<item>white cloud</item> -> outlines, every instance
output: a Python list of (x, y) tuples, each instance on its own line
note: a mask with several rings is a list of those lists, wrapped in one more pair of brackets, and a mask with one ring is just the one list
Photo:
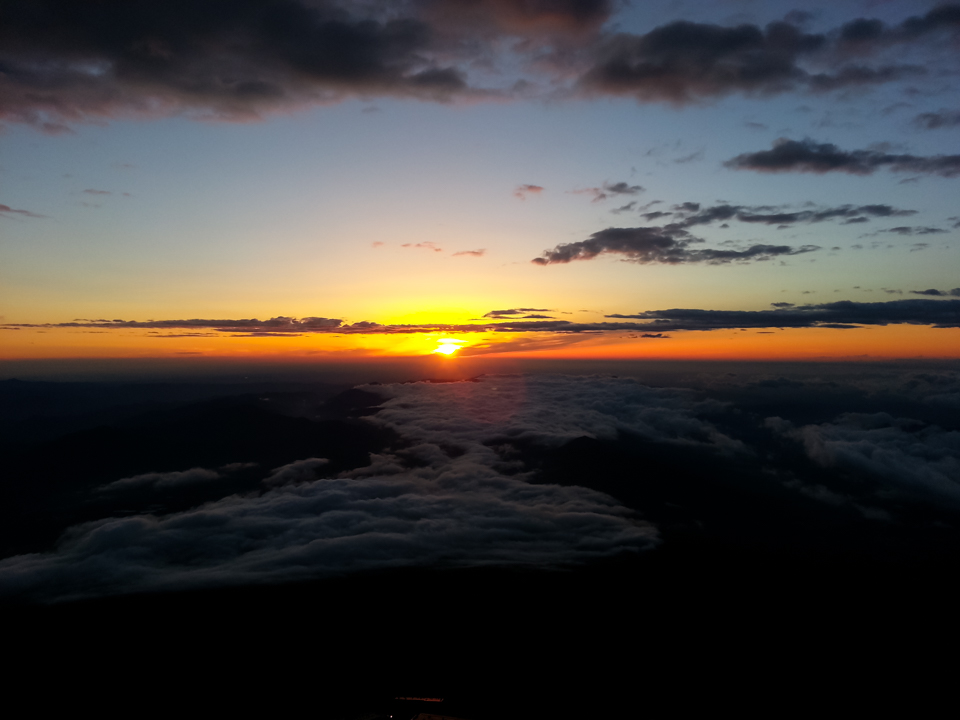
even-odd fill
[[(358, 571), (407, 566), (467, 566), (491, 564), (554, 566), (652, 547), (657, 541), (657, 531), (609, 496), (583, 487), (532, 484), (530, 474), (511, 454), (510, 444), (519, 441), (552, 447), (584, 434), (611, 439), (623, 430), (669, 442), (733, 446), (732, 442), (689, 413), (703, 404), (684, 391), (650, 389), (630, 379), (549, 377), (490, 377), (478, 382), (370, 386), (386, 398), (382, 411), (369, 421), (394, 427), (405, 444), (391, 453), (372, 456), (372, 464), (331, 478), (319, 478), (327, 463), (323, 458), (308, 458), (273, 470), (261, 494), (235, 495), (179, 513), (104, 519), (70, 528), (54, 552), (17, 556), (0, 561), (0, 584), (8, 594), (51, 600), (119, 593), (301, 580)], [(198, 469), (125, 479), (139, 483), (177, 482), (214, 472)]]
[(960, 432), (944, 430), (934, 425), (925, 425), (917, 421), (896, 417), (882, 413), (843, 413), (832, 422), (795, 428), (789, 423), (779, 418), (767, 418), (767, 427), (800, 441), (811, 459), (823, 467), (857, 471), (878, 482), (878, 494), (895, 494), (921, 499), (943, 501), (960, 507)]

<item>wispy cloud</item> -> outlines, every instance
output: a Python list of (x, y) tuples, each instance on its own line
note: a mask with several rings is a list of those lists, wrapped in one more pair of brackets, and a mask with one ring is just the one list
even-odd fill
[(573, 194), (583, 194), (592, 195), (592, 202), (601, 202), (613, 197), (632, 196), (644, 192), (645, 188), (639, 185), (631, 185), (623, 181), (612, 183), (606, 182), (600, 187), (594, 187), (578, 189), (570, 191)]
[(935, 112), (930, 112), (918, 114), (913, 121), (914, 125), (929, 130), (960, 126), (960, 111), (942, 110)]
[(45, 216), (21, 209), (16, 209), (4, 204), (0, 204), (0, 217), (5, 216), (15, 216), (35, 218), (44, 218)]
[(915, 290), (909, 291), (913, 294), (937, 297), (960, 297), (960, 288), (952, 288), (954, 289), (942, 291), (937, 289)]
[(532, 184), (524, 184), (516, 187), (513, 193), (513, 195), (519, 199), (524, 200), (530, 195), (538, 195), (543, 192), (544, 187)]
[(401, 247), (408, 248), (415, 248), (426, 249), (431, 250), (437, 252), (442, 252), (442, 248), (438, 247), (435, 243), (428, 241), (427, 242), (413, 243), (405, 243), (401, 245)]
[(514, 308), (516, 309), (495, 310), (485, 313), (483, 317), (497, 319), (515, 317), (530, 313), (550, 312), (550, 309), (540, 308)]

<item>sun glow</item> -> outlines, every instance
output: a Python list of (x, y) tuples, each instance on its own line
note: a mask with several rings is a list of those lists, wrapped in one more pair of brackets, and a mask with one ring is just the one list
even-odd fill
[(437, 340), (439, 346), (432, 352), (449, 356), (454, 354), (461, 349), (461, 345), (466, 341), (447, 338), (441, 338)]

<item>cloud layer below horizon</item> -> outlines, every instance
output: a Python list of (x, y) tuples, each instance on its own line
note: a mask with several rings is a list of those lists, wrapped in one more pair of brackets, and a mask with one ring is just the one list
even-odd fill
[[(302, 581), (362, 572), (410, 567), (569, 566), (619, 554), (654, 550), (671, 527), (711, 537), (736, 537), (740, 552), (765, 539), (785, 506), (789, 518), (817, 518), (813, 525), (773, 530), (777, 541), (822, 543), (842, 548), (855, 541), (843, 527), (862, 533), (869, 544), (910, 527), (921, 539), (956, 523), (960, 506), (960, 435), (953, 410), (960, 406), (960, 379), (955, 372), (906, 372), (897, 369), (850, 374), (834, 370), (792, 379), (774, 375), (708, 375), (686, 388), (650, 387), (634, 379), (603, 376), (501, 375), (456, 382), (425, 382), (360, 386), (381, 401), (377, 413), (364, 419), (396, 439), (383, 451), (370, 455), (370, 463), (332, 474), (325, 458), (307, 457), (263, 473), (259, 489), (160, 515), (149, 509), (134, 515), (104, 518), (70, 527), (52, 550), (0, 559), (0, 596), (49, 602), (107, 595)], [(220, 468), (146, 473), (89, 489), (95, 495), (179, 490), (253, 467), (234, 463)], [(585, 463), (575, 482), (550, 482), (551, 472), (570, 470), (570, 464)], [(630, 458), (625, 464), (603, 465), (606, 456)], [(631, 503), (597, 490), (606, 487)], [(662, 500), (685, 498), (681, 507)], [(842, 532), (830, 540), (833, 524)]]
[[(392, 453), (372, 455), (370, 465), (324, 478), (325, 459), (308, 458), (276, 469), (264, 479), (262, 493), (230, 496), (184, 512), (105, 519), (70, 528), (52, 553), (17, 556), (0, 561), (0, 586), (4, 595), (50, 601), (111, 594), (306, 580), (360, 571), (415, 566), (529, 565), (555, 566), (649, 548), (657, 544), (657, 531), (607, 495), (586, 488), (530, 484), (531, 474), (510, 449), (515, 442), (552, 449), (580, 435), (612, 438), (623, 429), (663, 442), (703, 445), (731, 452), (737, 445), (690, 414), (702, 405), (684, 391), (649, 389), (633, 381), (596, 378), (502, 377), (482, 381), (441, 384), (420, 383), (363, 388), (383, 395), (382, 410), (369, 421), (398, 432), (402, 442)], [(115, 493), (146, 485), (168, 486), (210, 481), (217, 472), (195, 469), (176, 473), (156, 473), (109, 483), (103, 490)]]

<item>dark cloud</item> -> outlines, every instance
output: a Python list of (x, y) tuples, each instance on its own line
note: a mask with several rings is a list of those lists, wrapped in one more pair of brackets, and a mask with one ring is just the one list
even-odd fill
[(880, 233), (892, 233), (906, 236), (917, 235), (922, 235), (939, 234), (947, 232), (946, 230), (931, 227), (919, 226), (899, 226), (878, 231)]
[(353, 15), (334, 3), (293, 0), (180, 0), (130, 3), (123, 0), (12, 0), (4, 4), (0, 30), (0, 119), (32, 124), (48, 132), (63, 132), (66, 123), (122, 115), (164, 114), (188, 110), (219, 118), (253, 117), (270, 110), (333, 100), (352, 94), (382, 94), (444, 100), (468, 90), (460, 71), (433, 63), (428, 58), (434, 31), (419, 19), (378, 19)]
[(485, 254), (486, 250), (484, 249), (479, 249), (475, 250), (467, 250), (455, 252), (451, 255), (454, 257), (460, 256), (481, 257)]
[(810, 172), (814, 173), (841, 172), (860, 175), (869, 175), (882, 168), (897, 172), (932, 174), (944, 177), (954, 177), (960, 174), (960, 155), (919, 156), (907, 154), (893, 154), (877, 150), (863, 150), (845, 151), (832, 144), (815, 142), (809, 139), (798, 141), (781, 138), (775, 142), (771, 150), (740, 154), (723, 164), (728, 168), (764, 172)]
[(898, 44), (915, 42), (933, 33), (960, 28), (960, 4), (943, 4), (934, 8), (922, 16), (913, 16), (894, 26), (889, 26), (879, 19), (871, 19), (861, 18), (850, 21), (841, 26), (838, 33), (838, 45), (842, 51), (857, 53), (869, 53)]
[[(154, 332), (148, 332), (146, 336), (157, 338), (169, 338), (192, 337), (215, 337), (217, 333), (170, 333), (162, 334)], [(239, 335), (231, 335), (235, 337)]]
[[(749, 328), (844, 327), (859, 325), (912, 324), (942, 327), (960, 327), (960, 300), (937, 300), (912, 299), (873, 303), (841, 302), (795, 306), (788, 303), (774, 303), (775, 310), (755, 311), (726, 311), (691, 309), (654, 310), (633, 314), (610, 314), (607, 318), (642, 322), (615, 322), (577, 323), (539, 315), (550, 310), (539, 308), (522, 308), (491, 311), (485, 315), (489, 322), (470, 324), (387, 325), (366, 321), (345, 325), (340, 321), (317, 318), (274, 318), (271, 325), (254, 320), (178, 321), (96, 321), (38, 325), (12, 323), (1, 326), (6, 329), (19, 328), (209, 328), (221, 333), (242, 332), (244, 336), (254, 333), (275, 333), (402, 334), (433, 332), (466, 333), (534, 333), (571, 334), (625, 332), (655, 332)], [(715, 251), (724, 253), (718, 261), (712, 253), (700, 262), (728, 262), (745, 259), (738, 251)], [(958, 289), (936, 292), (943, 296), (960, 297)], [(759, 250), (747, 259), (757, 259), (773, 251)], [(934, 291), (913, 291), (925, 295), (934, 295)]]
[(736, 216), (743, 208), (726, 204), (716, 206), (700, 210), (700, 203), (683, 203), (680, 207), (696, 207), (697, 211), (692, 215), (685, 216), (683, 220), (676, 224), (681, 227), (691, 227), (697, 225), (709, 224), (715, 221), (727, 220)]
[(230, 337), (284, 337), (288, 338), (293, 337), (300, 337), (302, 334), (287, 332), (276, 332), (254, 331), (249, 333), (237, 334), (231, 334)]
[(582, 86), (589, 91), (632, 95), (643, 101), (691, 102), (697, 98), (718, 96), (734, 92), (780, 92), (793, 88), (804, 79), (805, 74), (797, 65), (798, 58), (821, 48), (825, 42), (823, 35), (810, 35), (787, 23), (774, 23), (764, 29), (751, 25), (731, 27), (680, 21), (659, 27), (644, 35), (619, 34), (609, 39), (600, 51), (598, 61), (581, 79)]
[(544, 265), (592, 259), (602, 254), (622, 255), (624, 260), (644, 264), (656, 263), (671, 264), (703, 263), (714, 264), (724, 264), (734, 262), (767, 260), (774, 257), (795, 255), (819, 250), (818, 246), (809, 245), (796, 248), (790, 246), (758, 244), (740, 249), (696, 249), (695, 244), (704, 242), (678, 227), (609, 228), (592, 234), (588, 240), (561, 244), (531, 261), (536, 264)]
[(426, 249), (431, 250), (435, 252), (442, 252), (443, 250), (434, 243), (429, 241), (424, 242), (416, 243), (405, 243), (401, 245), (401, 247), (408, 248), (415, 248)]
[(916, 116), (913, 121), (915, 125), (928, 130), (960, 126), (960, 111), (939, 110), (941, 111), (923, 113)]
[(506, 317), (518, 316), (527, 313), (532, 313), (549, 312), (549, 309), (541, 308), (515, 308), (517, 309), (495, 310), (485, 313), (483, 317), (496, 319)]
[(943, 291), (935, 289), (929, 289), (917, 291), (909, 291), (913, 294), (923, 295), (927, 296), (944, 297), (950, 296), (955, 297), (960, 297), (960, 288), (954, 288), (954, 289)]
[(352, 326), (343, 326), (343, 320), (319, 317), (307, 317), (300, 319), (283, 316), (279, 316), (265, 321), (254, 319), (229, 320), (223, 319), (209, 319), (126, 321), (119, 319), (110, 320), (102, 319), (43, 325), (20, 325), (24, 327), (90, 327), (124, 329), (214, 329), (221, 332), (269, 332), (282, 333), (311, 331), (309, 332), (341, 331)]
[(16, 209), (4, 204), (0, 204), (0, 217), (14, 215), (33, 218), (44, 218), (45, 216), (21, 209)]
[(872, 205), (866, 205), (856, 208), (856, 212), (865, 213), (881, 217), (904, 216), (916, 214), (917, 211), (911, 210), (900, 210), (888, 205), (882, 205), (874, 204)]
[(884, 24), (881, 20), (873, 19), (869, 20), (860, 18), (845, 24), (840, 28), (840, 38), (842, 42), (860, 43), (866, 41), (874, 41), (882, 36), (884, 29)]
[[(783, 225), (802, 222), (815, 223), (837, 219), (846, 219), (844, 224), (865, 222), (869, 220), (864, 215), (879, 217), (903, 217), (918, 214), (915, 210), (898, 209), (888, 205), (873, 204), (858, 206), (845, 205), (836, 207), (788, 212), (769, 212), (769, 208), (754, 208), (737, 205), (735, 218), (742, 222)], [(719, 206), (722, 220), (730, 216), (730, 206)], [(717, 218), (710, 217), (710, 211), (703, 211), (707, 222)], [(685, 221), (698, 224), (699, 216), (694, 216)]]
[(621, 181), (614, 183), (605, 182), (601, 187), (594, 187), (571, 191), (575, 194), (588, 194), (593, 195), (593, 202), (600, 202), (617, 196), (628, 195), (637, 195), (646, 189), (639, 185), (630, 185), (625, 182)]
[(621, 181), (622, 182), (610, 183), (604, 183), (603, 190), (607, 193), (613, 195), (634, 195), (641, 192), (645, 189), (639, 185), (629, 185), (628, 183)]
[(906, 43), (925, 46), (931, 33), (955, 27), (956, 5), (943, 6), (892, 27), (876, 20), (858, 19), (823, 35), (804, 31), (797, 15), (762, 27), (748, 23), (732, 27), (683, 21), (669, 23), (642, 35), (601, 32), (616, 5), (609, 0), (416, 0), (400, 3), (317, 0), (184, 0), (129, 2), (122, 0), (7, 0), (0, 21), (0, 121), (27, 123), (48, 134), (71, 133), (69, 124), (110, 118), (185, 114), (208, 119), (246, 119), (351, 97), (393, 96), (445, 101), (460, 97), (506, 97), (534, 84), (521, 77), (512, 89), (483, 90), (470, 86), (466, 69), (495, 66), (503, 58), (521, 57), (553, 84), (578, 76), (578, 88), (588, 92), (632, 95), (639, 100), (684, 103), (736, 93), (767, 95), (794, 90), (827, 91), (892, 82), (925, 72), (922, 66), (891, 63), (867, 64), (865, 58), (876, 50)]
[[(916, 42), (925, 34), (954, 25), (953, 16), (959, 5), (950, 11), (933, 11), (922, 18), (912, 18), (893, 31), (877, 20), (858, 19), (824, 35), (802, 31), (800, 22), (773, 22), (764, 27), (744, 23), (735, 27), (680, 21), (661, 26), (644, 35), (620, 34), (608, 38), (596, 51), (594, 64), (579, 80), (584, 91), (630, 95), (641, 101), (664, 101), (679, 104), (736, 93), (770, 95), (798, 89), (819, 92), (886, 83), (925, 73), (920, 65), (884, 64), (875, 67), (848, 61), (851, 55), (863, 55), (896, 42)], [(836, 68), (827, 73), (819, 69), (826, 65)]]
[(542, 186), (529, 184), (525, 184), (517, 187), (514, 191), (513, 195), (521, 200), (525, 200), (528, 194), (540, 194), (544, 189)]
[(663, 217), (669, 217), (674, 213), (659, 211), (650, 211), (652, 212), (643, 213), (640, 215), (649, 221), (656, 220)]
[(96, 189), (86, 189), (81, 192), (84, 194), (96, 195), (100, 196), (105, 195), (109, 195), (113, 194), (109, 191), (100, 190)]
[(636, 201), (633, 201), (618, 208), (613, 209), (609, 212), (616, 214), (630, 211), (634, 209), (636, 205)]
[(731, 311), (688, 309), (677, 309), (643, 312), (631, 315), (615, 314), (606, 317), (618, 319), (634, 319), (650, 321), (648, 327), (661, 328), (666, 331), (681, 330), (704, 330), (738, 328), (767, 328), (828, 327), (840, 325), (877, 325), (900, 324), (931, 325), (942, 328), (960, 328), (960, 300), (935, 300), (909, 299), (884, 302), (865, 303), (846, 301), (790, 307), (779, 306), (774, 310), (752, 311)]

